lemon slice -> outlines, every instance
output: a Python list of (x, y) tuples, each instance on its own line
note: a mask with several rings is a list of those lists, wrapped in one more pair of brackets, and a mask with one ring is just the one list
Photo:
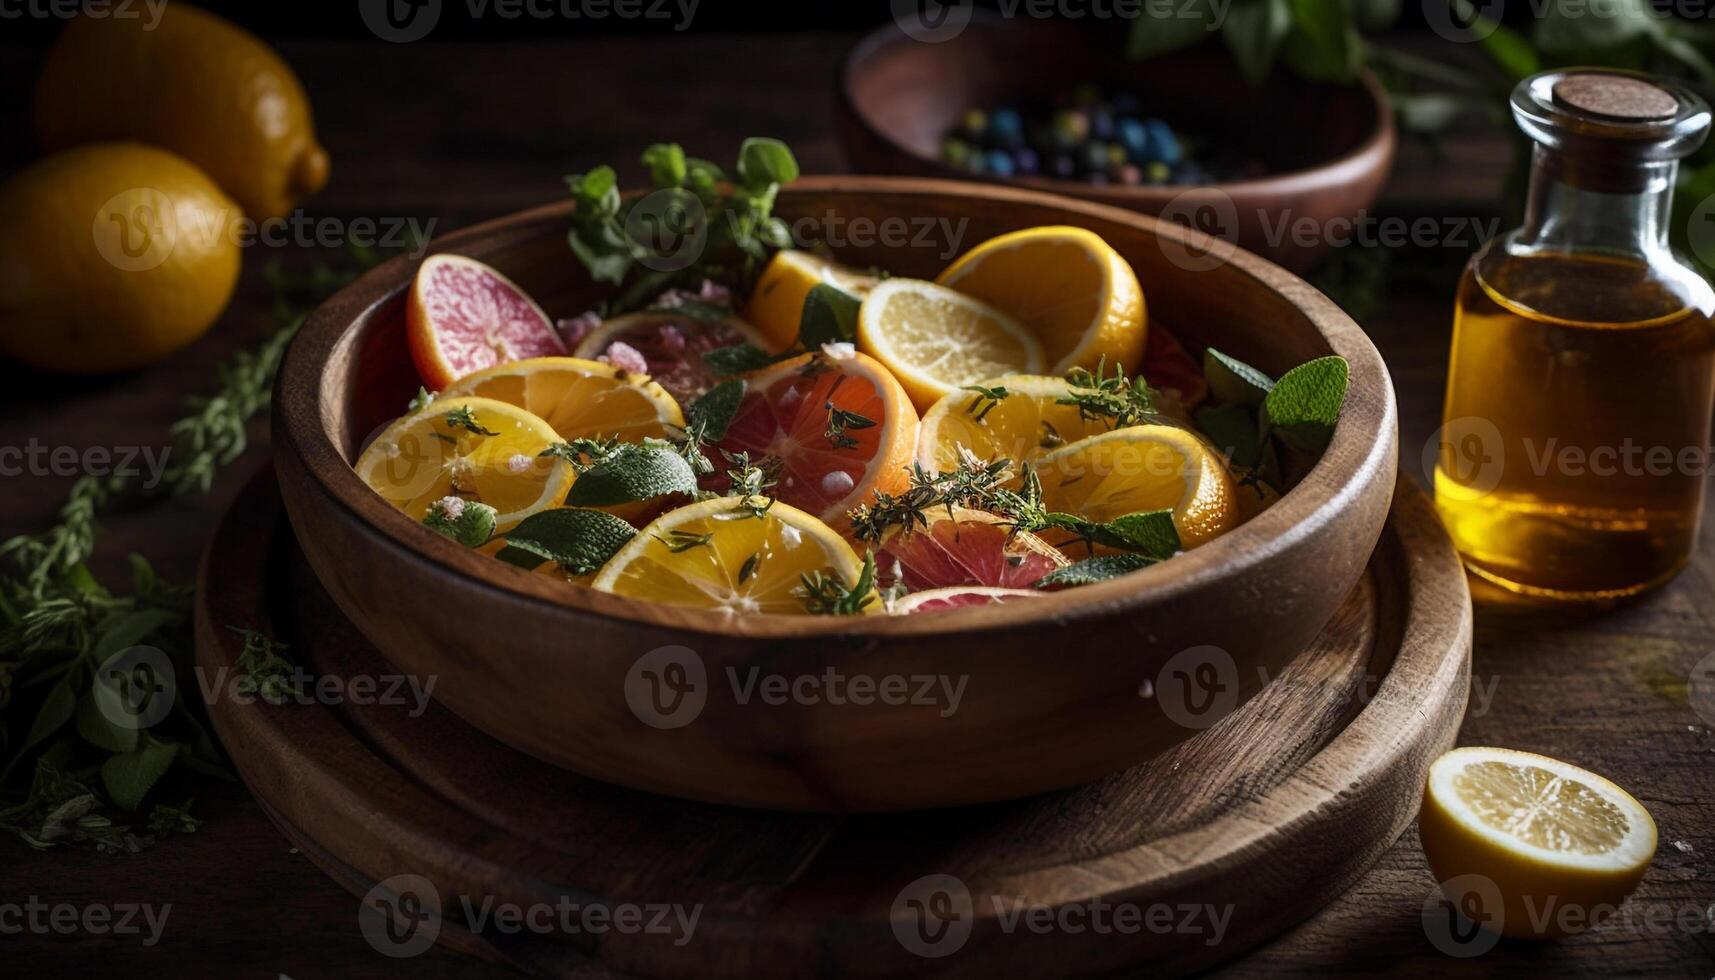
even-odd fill
[[(1510, 936), (1549, 937), (1583, 929), (1613, 911), (1637, 885), (1655, 852), (1658, 836), (1651, 816), (1637, 800), (1604, 777), (1549, 757), (1500, 748), (1468, 747), (1447, 752), (1431, 765), (1420, 817), (1420, 834), (1425, 853), (1438, 881), (1446, 882), (1471, 874), (1489, 879), (1504, 908), (1481, 910), (1493, 930)], [(1466, 896), (1450, 896), (1457, 903)]]
[(1119, 429), (1079, 441), (1042, 456), (1034, 465), (1042, 483), (1044, 504), (1051, 510), (1073, 513), (1101, 522), (1133, 513), (1170, 509), (1183, 547), (1189, 550), (1229, 530), (1237, 521), (1234, 484), (1218, 453), (1190, 431), (1169, 425), (1150, 424)]
[(818, 284), (830, 284), (859, 299), (865, 296), (880, 280), (824, 257), (803, 250), (785, 249), (776, 253), (759, 277), (743, 312), (743, 319), (756, 328), (766, 337), (770, 350), (781, 351), (791, 347), (798, 337), (805, 300), (811, 289)]
[(484, 397), (437, 398), (430, 406), (389, 426), (362, 454), (353, 469), (366, 484), (413, 519), (422, 519), (430, 503), (450, 495), (488, 504), (498, 510), (497, 531), (505, 532), (530, 515), (562, 503), (576, 475), (568, 462), (538, 455), (559, 438), (546, 421), (516, 406)]
[(670, 511), (652, 522), (604, 565), (591, 585), (598, 590), (657, 602), (724, 611), (730, 614), (773, 613), (802, 614), (806, 608), (799, 592), (802, 576), (818, 572), (832, 576), (848, 586), (856, 584), (863, 564), (842, 536), (816, 517), (776, 500), (761, 514), (736, 497), (707, 500)]
[(467, 375), (448, 386), (439, 397), (475, 396), (494, 399), (518, 406), (546, 421), (562, 440), (611, 437), (634, 443), (648, 437), (665, 438), (673, 428), (685, 425), (680, 406), (661, 386), (648, 379), (600, 362), (569, 357), (540, 357), (508, 362)]
[(1060, 375), (1076, 366), (1094, 370), (1101, 363), (1121, 366), (1127, 374), (1134, 373), (1142, 360), (1146, 338), (1147, 314), (1143, 291), (1130, 264), (1093, 231), (1071, 226), (1044, 226), (1020, 230), (983, 242), (959, 258), (936, 279), (938, 283), (977, 298), (1021, 320), (1043, 344), (1051, 366), (1044, 373)]
[(995, 400), (973, 391), (957, 390), (941, 398), (924, 414), (919, 431), (916, 460), (932, 472), (956, 469), (961, 445), (982, 460), (1008, 459), (1027, 462), (1072, 442), (1108, 431), (1105, 421), (1082, 418), (1076, 405), (1059, 405), (1056, 399), (1071, 394), (1071, 385), (1062, 378), (1034, 375), (1008, 375), (976, 383), (989, 390), (1005, 389), (1005, 396)]
[(920, 411), (964, 385), (1006, 374), (1040, 374), (1044, 363), (1043, 347), (1029, 331), (1014, 318), (980, 301), (927, 281), (895, 278), (878, 284), (863, 302), (858, 319), (859, 346), (893, 372)]

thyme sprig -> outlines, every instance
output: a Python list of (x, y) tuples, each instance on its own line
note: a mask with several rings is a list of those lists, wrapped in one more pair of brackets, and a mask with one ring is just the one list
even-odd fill
[(966, 405), (966, 412), (978, 423), (983, 422), (987, 415), (1003, 400), (1010, 396), (1011, 392), (1004, 386), (985, 387), (979, 384), (962, 386), (961, 390), (975, 392), (975, 397)]
[(726, 496), (739, 498), (739, 507), (752, 517), (760, 518), (766, 515), (774, 503), (772, 491), (777, 483), (783, 460), (775, 456), (767, 456), (753, 463), (748, 452), (733, 453), (722, 449), (722, 454), (730, 465), (725, 474), (730, 482)]
[(800, 584), (792, 590), (802, 601), (805, 612), (814, 615), (833, 615), (844, 616), (859, 615), (876, 600), (875, 589), (876, 564), (873, 552), (867, 552), (857, 580), (849, 586), (830, 570), (818, 570), (800, 575)]
[(1166, 420), (1155, 408), (1152, 390), (1141, 374), (1128, 379), (1121, 365), (1115, 365), (1112, 375), (1107, 374), (1104, 359), (1093, 372), (1081, 367), (1067, 371), (1066, 379), (1072, 390), (1069, 394), (1056, 399), (1056, 403), (1077, 407), (1081, 420), (1103, 422), (1111, 429)]
[(873, 503), (861, 505), (851, 512), (854, 533), (859, 540), (879, 544), (891, 528), (906, 530), (929, 526), (931, 511), (944, 507), (950, 517), (957, 507), (990, 510), (1011, 502), (1012, 495), (1005, 485), (1013, 475), (1014, 463), (1005, 459), (986, 461), (960, 446), (958, 462), (953, 470), (930, 473), (920, 462), (911, 464), (908, 489), (898, 494), (877, 492)]

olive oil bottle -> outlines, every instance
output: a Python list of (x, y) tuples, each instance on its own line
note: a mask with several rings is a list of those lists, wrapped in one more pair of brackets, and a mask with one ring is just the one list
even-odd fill
[(1525, 225), (1487, 244), (1469, 263), (1458, 290), (1447, 396), (1434, 473), (1436, 503), (1468, 568), (1501, 587), (1531, 596), (1577, 601), (1612, 599), (1641, 592), (1673, 578), (1695, 547), (1715, 398), (1715, 290), (1666, 244), (1677, 160), (1702, 144), (1710, 125), (1709, 109), (1695, 93), (1627, 72), (1578, 69), (1543, 73), (1522, 82), (1513, 95), (1513, 112), (1535, 144)]

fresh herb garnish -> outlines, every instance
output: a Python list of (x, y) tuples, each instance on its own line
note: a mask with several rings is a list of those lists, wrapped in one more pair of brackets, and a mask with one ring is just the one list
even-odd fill
[(1112, 376), (1107, 374), (1104, 359), (1094, 372), (1081, 368), (1074, 368), (1066, 373), (1066, 379), (1072, 390), (1069, 394), (1055, 399), (1058, 404), (1076, 406), (1082, 420), (1104, 422), (1111, 430), (1162, 420), (1154, 407), (1152, 391), (1142, 375), (1128, 379), (1121, 366), (1115, 365)]
[(492, 536), (497, 525), (498, 511), (492, 506), (476, 501), (468, 501), (454, 497), (431, 504), (422, 520), (426, 527), (458, 543), (474, 548), (485, 544)]
[(484, 427), (480, 424), (474, 412), (470, 406), (466, 405), (447, 411), (444, 417), (446, 426), (453, 429), (463, 429), (477, 435), (488, 437), (499, 436), (498, 432)]
[(623, 443), (582, 469), (565, 498), (566, 505), (577, 507), (600, 507), (645, 500), (669, 494), (694, 494), (697, 489), (697, 474), (673, 444), (660, 440), (647, 440), (642, 443)]
[(237, 694), (259, 697), (271, 705), (285, 704), (293, 694), (292, 682), (295, 671), (294, 665), (281, 654), (289, 647), (256, 630), (228, 627), (244, 638), (244, 647), (235, 662), (236, 669), (243, 675), (234, 683)]
[(825, 344), (856, 342), (856, 325), (861, 302), (859, 298), (827, 283), (818, 283), (809, 290), (802, 309), (798, 341), (800, 347), (812, 351), (818, 350)]
[(746, 583), (755, 573), (761, 561), (760, 552), (749, 556), (741, 565), (737, 578), (737, 583), (741, 585)]
[(745, 373), (763, 368), (775, 362), (775, 358), (755, 346), (746, 343), (712, 349), (702, 354), (702, 358), (709, 368), (719, 376), (725, 377)]
[(603, 511), (567, 507), (548, 510), (532, 515), (504, 535), (506, 545), (496, 554), (500, 559), (527, 569), (534, 569), (549, 561), (555, 562), (565, 572), (575, 575), (590, 574), (597, 570), (635, 536), (636, 530), (623, 519)]
[(759, 518), (765, 516), (774, 503), (771, 493), (776, 484), (783, 462), (779, 457), (769, 456), (756, 463), (752, 462), (748, 452), (732, 453), (723, 450), (723, 454), (731, 467), (724, 472), (730, 482), (726, 496), (739, 498), (739, 508), (752, 517)]
[(824, 436), (832, 447), (838, 449), (856, 448), (859, 444), (858, 440), (848, 435), (846, 430), (859, 430), (871, 428), (877, 425), (876, 421), (861, 414), (837, 407), (831, 400), (824, 403), (828, 414), (828, 421)]
[(1081, 586), (1107, 580), (1147, 567), (1156, 562), (1146, 556), (1135, 554), (1114, 554), (1087, 558), (1047, 573), (1036, 581), (1035, 588), (1045, 590)]
[(794, 592), (803, 602), (805, 612), (814, 615), (829, 615), (848, 616), (861, 614), (875, 599), (875, 561), (873, 552), (867, 551), (858, 579), (849, 586), (841, 580), (831, 570), (821, 570), (803, 574)]
[(742, 402), (747, 386), (743, 379), (732, 379), (715, 386), (694, 401), (686, 411), (687, 431), (694, 430), (699, 433), (699, 442), (712, 442), (724, 438)]
[(674, 554), (679, 554), (695, 548), (708, 546), (713, 539), (713, 531), (700, 534), (679, 529), (672, 529), (664, 536), (658, 534), (653, 536)]
[(975, 392), (975, 397), (966, 405), (966, 411), (976, 422), (981, 423), (989, 412), (1011, 394), (1005, 386), (986, 387), (978, 384), (962, 386), (962, 390)]

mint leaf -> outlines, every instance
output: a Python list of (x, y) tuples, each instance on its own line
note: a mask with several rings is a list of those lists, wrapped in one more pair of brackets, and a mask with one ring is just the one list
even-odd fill
[(1262, 442), (1258, 419), (1253, 409), (1237, 404), (1202, 407), (1195, 412), (1195, 421), (1201, 430), (1218, 449), (1227, 455), (1232, 465), (1249, 469), (1255, 467), (1260, 459)]
[(527, 518), (505, 536), (506, 545), (496, 557), (527, 569), (533, 569), (550, 560), (574, 574), (588, 574), (598, 569), (638, 532), (620, 517), (602, 511), (570, 508), (562, 508), (542, 512)]
[(599, 507), (644, 500), (671, 493), (693, 493), (697, 488), (696, 476), (689, 463), (670, 444), (652, 442), (639, 444), (623, 444), (581, 473), (571, 487), (565, 503), (575, 507)]
[(698, 432), (705, 441), (717, 441), (723, 438), (736, 415), (747, 388), (746, 382), (741, 379), (733, 379), (716, 386), (697, 399), (686, 411), (687, 429)]
[(1163, 510), (1128, 514), (1099, 525), (1099, 539), (1106, 538), (1101, 542), (1113, 547), (1121, 547), (1137, 555), (1154, 560), (1165, 560), (1180, 551), (1182, 547), (1173, 519), (1172, 510)]
[(497, 523), (498, 512), (494, 507), (480, 502), (466, 501), (458, 518), (449, 518), (438, 504), (432, 504), (423, 520), (424, 525), (430, 529), (468, 547), (480, 547), (492, 537)]
[(127, 811), (135, 811), (149, 791), (171, 767), (177, 754), (178, 746), (174, 743), (149, 740), (131, 752), (112, 756), (100, 767), (104, 786), (115, 804)]
[(861, 300), (828, 283), (819, 283), (810, 290), (806, 297), (801, 318), (799, 341), (806, 350), (815, 351), (826, 343), (853, 343), (856, 339), (856, 326)]
[(673, 143), (653, 144), (645, 150), (641, 159), (643, 164), (648, 171), (652, 182), (658, 188), (680, 187), (687, 177), (687, 159), (682, 147)]
[(1327, 356), (1299, 365), (1281, 377), (1265, 398), (1262, 413), (1265, 428), (1277, 435), (1289, 446), (1307, 452), (1319, 452), (1329, 444), (1349, 385), (1349, 365), (1343, 357)]
[(740, 149), (737, 169), (740, 183), (749, 191), (761, 191), (771, 184), (786, 184), (796, 179), (800, 172), (798, 164), (786, 144), (777, 139), (762, 137), (752, 137), (745, 140)]
[(746, 373), (760, 369), (774, 363), (774, 358), (757, 347), (747, 344), (739, 344), (709, 350), (702, 355), (705, 364), (719, 376), (727, 376)]
[(1218, 403), (1259, 407), (1275, 382), (1261, 371), (1213, 348), (1205, 350), (1203, 365), (1204, 373), (1212, 394)]
[(1035, 588), (1045, 590), (1081, 586), (1111, 579), (1144, 568), (1156, 562), (1152, 559), (1140, 554), (1120, 554), (1094, 557), (1075, 562), (1068, 566), (1049, 572), (1036, 581)]

